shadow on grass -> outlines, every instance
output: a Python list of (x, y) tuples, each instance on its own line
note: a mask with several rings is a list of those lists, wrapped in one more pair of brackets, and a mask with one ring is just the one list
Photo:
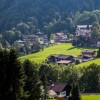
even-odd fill
[(81, 47), (72, 47), (68, 49), (67, 50), (67, 51), (75, 49), (75, 48), (78, 49), (82, 50), (87, 49), (93, 49), (93, 50), (98, 48), (94, 47), (90, 47), (84, 46), (85, 47), (79, 46)]
[(78, 47), (72, 47), (68, 49), (66, 50), (68, 51), (76, 48)]
[(80, 50), (89, 49), (93, 49), (93, 50), (98, 48), (94, 47), (85, 46), (83, 47), (77, 47), (77, 49), (82, 49)]

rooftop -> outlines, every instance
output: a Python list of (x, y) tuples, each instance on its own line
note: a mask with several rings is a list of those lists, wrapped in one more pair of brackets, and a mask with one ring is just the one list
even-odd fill
[[(77, 25), (78, 28), (87, 28), (87, 25)], [(89, 27), (92, 27), (92, 25), (89, 25)]]
[(58, 92), (62, 92), (66, 86), (68, 84), (64, 83), (57, 83), (59, 84), (54, 84), (49, 87), (49, 90), (52, 90), (57, 93)]
[(95, 50), (83, 50), (82, 53), (90, 53), (97, 52)]
[(64, 35), (64, 33), (55, 33), (56, 35), (60, 35), (58, 36)]
[(62, 60), (57, 62), (59, 64), (68, 64), (72, 62), (68, 60)]

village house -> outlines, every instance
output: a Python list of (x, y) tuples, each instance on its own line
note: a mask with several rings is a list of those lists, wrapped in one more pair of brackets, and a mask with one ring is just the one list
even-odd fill
[(86, 50), (82, 51), (82, 53), (81, 58), (83, 62), (91, 60), (95, 58), (95, 55), (96, 51), (92, 50)]
[(90, 40), (89, 43), (90, 41), (90, 46), (95, 47), (100, 47), (100, 38), (93, 38), (95, 39), (90, 39)]
[(47, 34), (44, 34), (40, 32), (38, 32), (34, 35), (38, 36), (38, 40), (40, 44), (44, 45), (48, 43), (48, 39)]
[(33, 34), (31, 35), (23, 35), (23, 39), (21, 40), (26, 41), (28, 39), (30, 43), (31, 46), (34, 42), (36, 38), (37, 39), (39, 37)]
[(49, 61), (57, 64), (62, 64), (67, 65), (71, 63), (75, 62), (75, 61), (77, 57), (77, 56), (70, 55), (60, 54), (52, 54), (54, 55), (50, 55), (48, 58)]
[(53, 85), (49, 86), (48, 90), (48, 94), (50, 98), (53, 98), (57, 100), (66, 100), (69, 95), (70, 95), (71, 87), (72, 86), (70, 86), (65, 83), (54, 83), (56, 84), (51, 84)]
[(22, 46), (24, 46), (25, 41), (18, 40), (17, 42)]
[(80, 37), (80, 36), (83, 37), (84, 37), (84, 39), (88, 41), (88, 46), (95, 47), (100, 47), (100, 37), (96, 37), (92, 38), (91, 36), (92, 30), (91, 32), (92, 25), (77, 25), (76, 27), (76, 31), (74, 35), (73, 36), (73, 40), (76, 41), (81, 38)]
[(23, 40), (24, 42), (27, 38), (29, 40), (30, 44), (33, 44), (35, 42), (36, 38), (40, 44), (43, 45), (47, 45), (48, 41), (48, 39), (47, 35), (45, 35), (40, 32), (38, 32), (38, 33), (30, 35), (23, 35)]
[(91, 31), (92, 25), (77, 25), (76, 28), (76, 33), (75, 31), (76, 35), (76, 36), (80, 36), (89, 37), (91, 36)]
[(68, 39), (67, 35), (66, 35), (63, 33), (55, 33), (54, 37), (55, 43), (59, 43), (66, 42)]

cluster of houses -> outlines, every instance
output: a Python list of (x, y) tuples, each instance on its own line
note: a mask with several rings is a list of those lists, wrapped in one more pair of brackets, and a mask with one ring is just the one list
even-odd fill
[(30, 44), (30, 45), (34, 45), (33, 44), (37, 39), (38, 41), (41, 45), (48, 45), (48, 39), (47, 35), (45, 35), (40, 32), (38, 32), (38, 33), (30, 35), (24, 35), (22, 36), (22, 40), (18, 40), (17, 42), (21, 45), (23, 46), (26, 40), (28, 40)]
[[(23, 46), (25, 42), (26, 39), (28, 39), (30, 43), (31, 46), (36, 39), (37, 39), (40, 44), (42, 45), (46, 45), (46, 46), (50, 44), (65, 43), (69, 41), (69, 39), (67, 35), (65, 33), (61, 32), (56, 33), (53, 35), (53, 39), (49, 40), (47, 34), (44, 34), (40, 32), (35, 33), (37, 34), (27, 35), (22, 35), (22, 40), (18, 40), (17, 42)], [(82, 36), (86, 38), (90, 38), (91, 36), (91, 34), (92, 30), (91, 32), (92, 25), (77, 25), (76, 27), (76, 31), (73, 37), (73, 40), (75, 40), (80, 36)], [(100, 39), (95, 38), (97, 39), (93, 38), (95, 39), (90, 40), (90, 43), (93, 45), (97, 46), (97, 43), (99, 45), (100, 44), (99, 40), (100, 42)]]
[[(31, 46), (36, 39), (37, 39), (40, 44), (42, 45), (46, 45), (47, 46), (51, 44), (53, 44), (64, 43), (69, 42), (69, 38), (68, 37), (65, 33), (61, 32), (56, 33), (53, 35), (53, 39), (49, 40), (47, 34), (44, 34), (40, 32), (35, 33), (37, 34), (27, 35), (22, 35), (22, 40), (18, 40), (17, 42), (23, 46), (25, 42), (26, 39), (28, 39), (30, 43)], [(77, 25), (76, 28), (75, 34), (73, 36), (73, 40), (77, 40), (79, 36), (86, 37), (84, 38), (89, 38), (90, 39), (89, 42), (91, 45), (90, 46), (100, 47), (100, 39), (98, 38), (91, 39), (92, 25)]]
[(79, 56), (71, 55), (59, 54), (55, 54), (48, 56), (48, 61), (53, 63), (56, 64), (61, 64), (68, 65), (76, 62), (76, 60), (79, 60), (79, 62), (85, 62), (91, 60), (92, 60), (96, 57), (95, 56), (96, 51), (92, 50), (84, 50), (81, 52), (81, 56), (77, 57)]
[(49, 61), (53, 63), (59, 64), (63, 64), (67, 65), (71, 63), (75, 62), (75, 61), (77, 57), (77, 56), (72, 55), (58, 54), (52, 54), (54, 55), (50, 55), (48, 58)]
[(17, 42), (21, 45), (23, 46), (26, 40), (28, 39), (30, 43), (31, 46), (35, 41), (35, 40), (39, 40), (37, 41), (42, 45), (43, 45), (47, 46), (51, 44), (55, 44), (65, 42), (69, 41), (68, 40), (68, 36), (64, 33), (55, 33), (52, 40), (48, 40), (48, 36), (47, 35), (40, 32), (38, 32), (38, 33), (30, 35), (24, 35), (22, 36), (22, 40), (18, 40)]
[(100, 47), (100, 38), (95, 37), (91, 39), (91, 35), (92, 31), (91, 28), (92, 30), (92, 25), (77, 25), (76, 27), (76, 31), (74, 37), (73, 35), (73, 40), (77, 40), (79, 36), (80, 37), (81, 36), (86, 38), (86, 39), (90, 38), (89, 39), (90, 46), (95, 47)]
[(91, 37), (91, 31), (92, 25), (77, 25), (76, 28), (76, 36)]

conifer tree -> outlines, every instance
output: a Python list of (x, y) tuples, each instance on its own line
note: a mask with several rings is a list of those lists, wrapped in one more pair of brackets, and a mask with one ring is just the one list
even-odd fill
[(3, 48), (1, 42), (0, 45), (0, 49), (2, 49)]
[(8, 100), (19, 100), (28, 96), (26, 94), (24, 91), (25, 78), (24, 71), (22, 67), (22, 65), (20, 61), (18, 60), (17, 59), (17, 54), (14, 49), (11, 49), (9, 53), (9, 63), (7, 67), (7, 76), (8, 86), (8, 90), (10, 87), (11, 90), (7, 92), (9, 92), (8, 96), (11, 98)]
[(25, 78), (24, 72), (22, 66), (22, 65), (18, 59), (17, 61), (17, 56), (15, 50), (11, 49), (10, 52), (6, 50), (2, 51), (0, 51), (1, 56), (0, 59), (0, 72), (1, 70), (0, 75), (0, 100), (23, 100), (23, 99), (25, 100), (27, 97), (26, 93), (24, 91), (23, 86), (24, 88)]
[(43, 95), (44, 96), (44, 100), (48, 99), (47, 98), (47, 90), (48, 92), (47, 88), (47, 84), (48, 84), (46, 75), (45, 74), (44, 72), (41, 77), (42, 84), (44, 92)]
[(6, 89), (7, 84), (6, 79), (7, 79), (6, 70), (8, 64), (9, 58), (9, 54), (7, 50), (2, 51), (4, 50), (0, 50), (0, 100), (6, 100), (7, 87)]
[(97, 57), (100, 58), (100, 47), (99, 50), (97, 52)]
[(26, 77), (27, 77), (25, 85), (25, 91), (29, 91), (28, 92), (29, 95), (28, 100), (34, 100), (32, 99), (36, 100), (39, 100), (41, 96), (41, 83), (39, 78), (38, 73), (36, 69), (37, 66), (30, 61), (29, 60), (25, 60), (23, 65), (24, 67)]
[(78, 85), (73, 83), (72, 90), (72, 100), (81, 100), (80, 91), (79, 90), (79, 86)]

